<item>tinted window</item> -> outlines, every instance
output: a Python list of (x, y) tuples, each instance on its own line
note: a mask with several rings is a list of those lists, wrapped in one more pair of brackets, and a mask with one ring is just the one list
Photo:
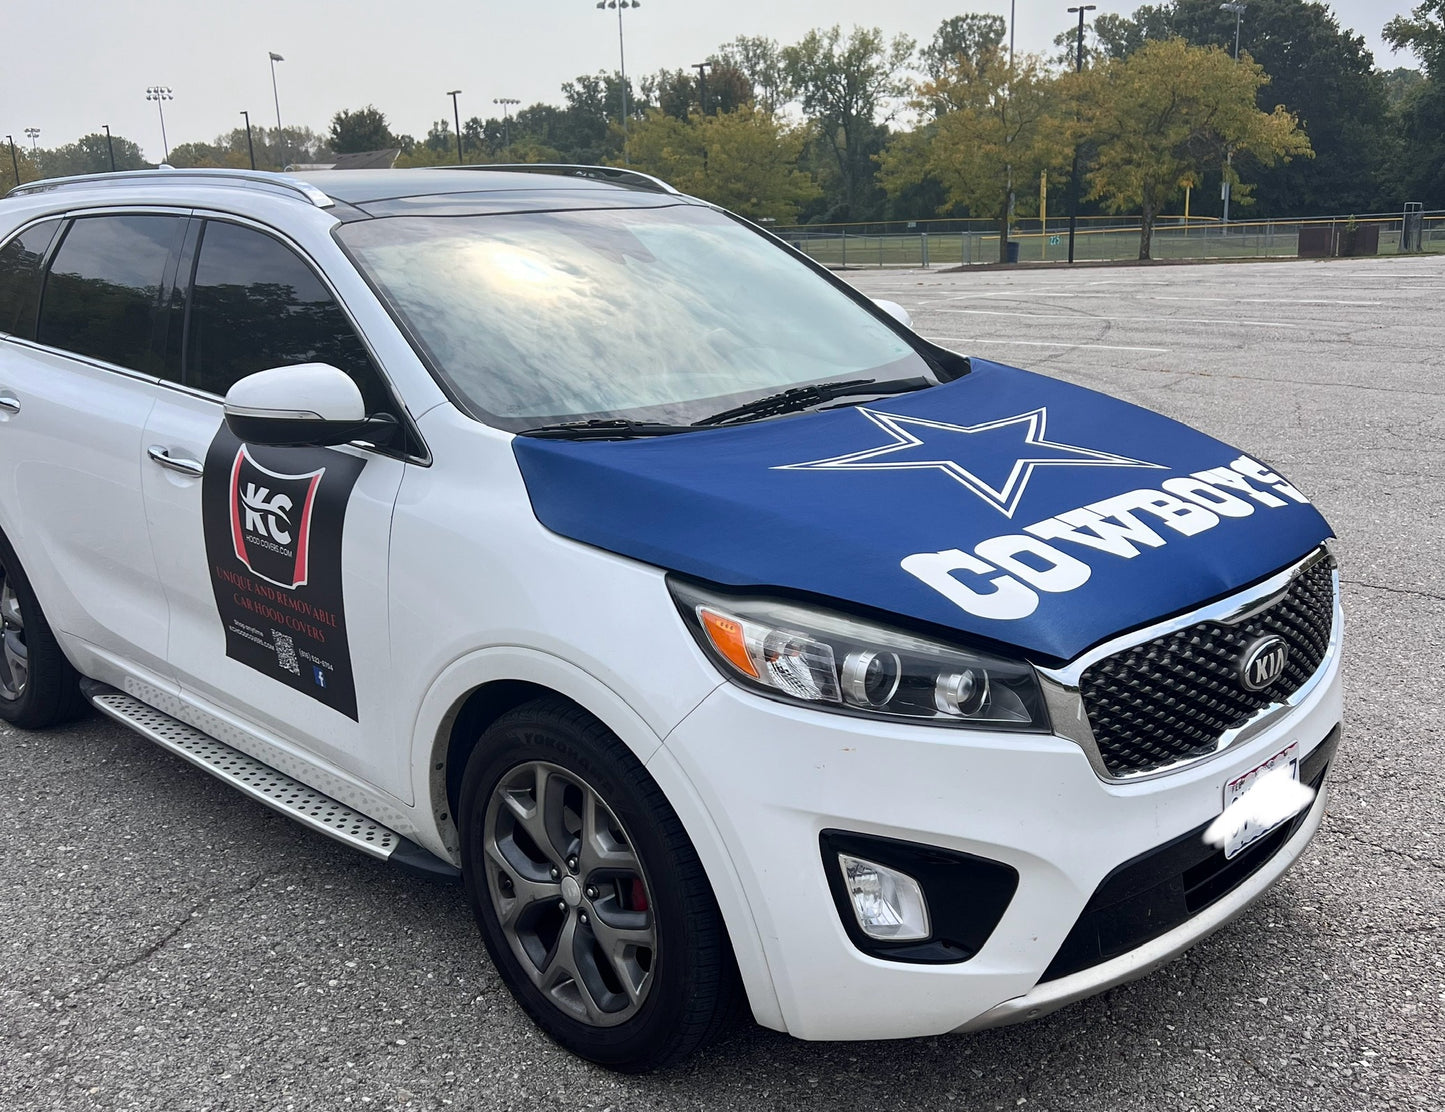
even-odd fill
[(161, 367), (151, 343), (158, 299), (167, 260), (184, 222), (180, 217), (141, 215), (88, 217), (76, 220), (65, 235), (46, 277), (37, 336), (40, 342), (149, 374), (160, 374)]
[(60, 221), (56, 220), (35, 225), (13, 238), (0, 249), (0, 331), (33, 339), (36, 310), (39, 298), (41, 263)]
[(392, 410), (378, 374), (342, 310), (310, 267), (281, 242), (254, 230), (222, 222), (208, 222), (204, 229), (196, 268), (188, 324), (184, 380), (187, 385), (223, 396), (234, 382), (257, 371), (296, 364), (316, 362), (334, 365), (351, 375), (360, 388), (369, 413)]

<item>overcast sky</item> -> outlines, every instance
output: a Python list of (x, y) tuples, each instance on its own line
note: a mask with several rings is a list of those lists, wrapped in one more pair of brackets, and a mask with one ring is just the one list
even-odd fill
[[(5, 51), (0, 73), (0, 131), (23, 143), (26, 127), (41, 128), (40, 146), (58, 146), (109, 124), (113, 132), (138, 141), (149, 158), (160, 158), (161, 138), (155, 105), (144, 98), (147, 85), (167, 84), (175, 93), (164, 114), (169, 142), (208, 141), (241, 123), (240, 110), (250, 110), (253, 122), (275, 125), (268, 51), (285, 56), (276, 66), (282, 122), (325, 131), (336, 110), (374, 104), (386, 113), (393, 130), (422, 136), (435, 119), (452, 115), (447, 90), (460, 87), (462, 118), (498, 114), (493, 98), (558, 102), (560, 83), (582, 73), (617, 68), (617, 13), (597, 10), (593, 0), (210, 0), (9, 0), (3, 18)], [(651, 0), (625, 14), (628, 74), (688, 66), (738, 35), (766, 35), (788, 44), (816, 26), (863, 24), (926, 41), (942, 19), (966, 11), (1009, 12), (1008, 0)], [(1409, 54), (1393, 55), (1378, 37), (1383, 22), (1411, 7), (1409, 0), (1337, 0), (1332, 4), (1341, 24), (1363, 34), (1379, 66), (1416, 65)], [(1069, 24), (1068, 0), (1017, 0), (1017, 50), (1046, 50), (1057, 32)], [(1138, 5), (1097, 0), (1100, 10), (1127, 13)], [(1246, 12), (1243, 42), (1249, 44)]]

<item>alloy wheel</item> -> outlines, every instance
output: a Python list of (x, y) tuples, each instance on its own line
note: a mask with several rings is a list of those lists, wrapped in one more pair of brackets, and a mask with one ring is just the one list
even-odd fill
[(24, 694), (30, 679), (29, 655), (25, 639), (24, 621), (19, 600), (10, 578), (4, 568), (0, 566), (0, 698), (10, 701), (18, 701)]
[(533, 761), (515, 766), (502, 776), (490, 796), (485, 820), (486, 886), (497, 919), (510, 948), (535, 986), (562, 1012), (593, 1027), (615, 1027), (636, 1015), (651, 991), (658, 950), (657, 929), (645, 872), (628, 833), (596, 790), (576, 773), (547, 762)]

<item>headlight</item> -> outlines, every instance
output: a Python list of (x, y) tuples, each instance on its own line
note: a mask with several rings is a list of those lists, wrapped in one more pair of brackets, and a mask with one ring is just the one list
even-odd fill
[(690, 632), (727, 677), (740, 685), (826, 709), (938, 724), (1002, 730), (1047, 731), (1048, 721), (1035, 674), (1029, 664), (933, 641), (820, 608), (760, 597), (727, 595), (669, 578), (670, 589)]

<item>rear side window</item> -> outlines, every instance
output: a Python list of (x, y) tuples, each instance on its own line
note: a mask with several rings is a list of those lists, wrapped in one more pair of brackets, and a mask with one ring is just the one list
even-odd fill
[(38, 342), (147, 374), (159, 375), (163, 370), (153, 340), (160, 291), (166, 266), (184, 225), (183, 218), (158, 215), (115, 215), (75, 219), (57, 250), (45, 282), (36, 338)]
[(41, 267), (47, 250), (61, 221), (51, 220), (32, 226), (13, 238), (0, 248), (0, 331), (28, 339), (34, 339), (35, 318), (40, 292)]
[(393, 409), (378, 373), (343, 311), (308, 264), (287, 247), (264, 232), (212, 220), (205, 225), (195, 271), (188, 321), (184, 381), (188, 386), (222, 396), (238, 379), (262, 370), (310, 362), (328, 363), (348, 373), (359, 386), (369, 414)]

